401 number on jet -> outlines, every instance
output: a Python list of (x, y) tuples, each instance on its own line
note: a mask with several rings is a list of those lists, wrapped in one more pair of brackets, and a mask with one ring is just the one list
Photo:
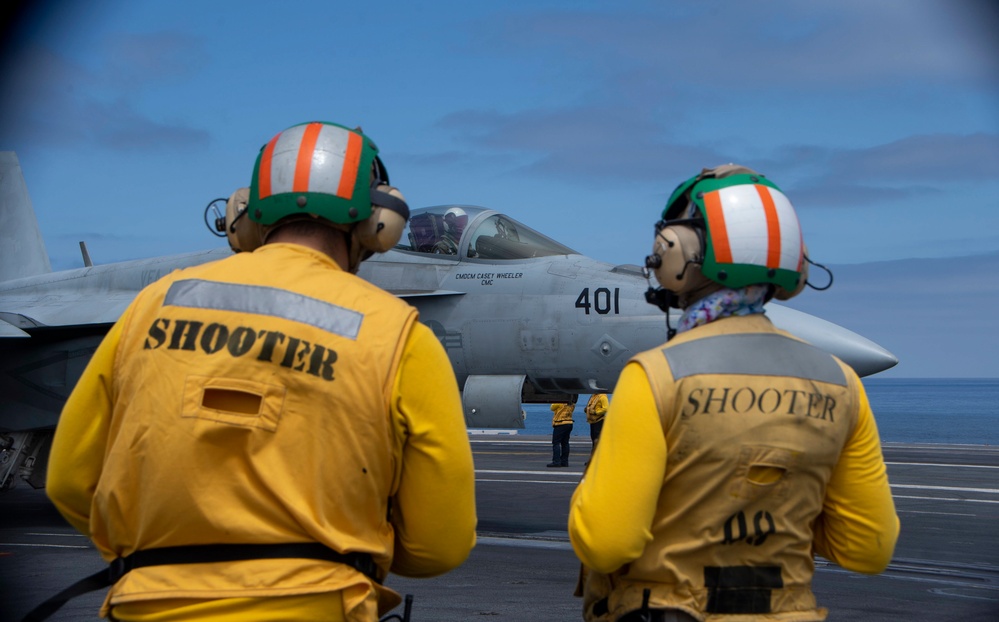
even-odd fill
[(591, 308), (598, 314), (604, 315), (609, 314), (620, 314), (619, 300), (620, 296), (620, 288), (616, 287), (612, 289), (604, 287), (594, 289), (591, 297), (590, 288), (588, 287), (582, 290), (575, 303), (575, 308), (584, 309), (585, 314), (590, 314)]

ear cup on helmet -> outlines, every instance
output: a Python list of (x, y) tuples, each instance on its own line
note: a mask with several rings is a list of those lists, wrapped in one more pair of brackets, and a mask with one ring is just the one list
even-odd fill
[[(661, 263), (654, 271), (657, 280), (662, 287), (679, 295), (690, 289), (696, 278), (701, 275), (699, 265), (702, 261), (701, 241), (696, 231), (687, 226), (670, 226), (663, 229), (657, 234), (653, 252), (661, 257)], [(697, 266), (688, 266), (691, 262)]]
[[(373, 207), (373, 212), (371, 216), (357, 225), (356, 234), (358, 240), (365, 250), (373, 252), (384, 252), (395, 246), (400, 240), (408, 219), (408, 212), (403, 195), (398, 189), (390, 186), (382, 185), (377, 187), (380, 194), (392, 197), (398, 201), (387, 207), (380, 206), (376, 203)], [(398, 208), (399, 202), (406, 210)], [(392, 201), (382, 201), (387, 204)]]
[(357, 225), (357, 237), (362, 246), (367, 250), (378, 253), (385, 252), (395, 246), (399, 241), (407, 222), (397, 213), (386, 208), (376, 207), (371, 217)]
[(249, 200), (249, 188), (241, 188), (232, 193), (226, 204), (225, 231), (230, 247), (235, 252), (251, 252), (263, 244), (262, 228), (259, 224), (250, 220), (247, 216), (246, 210)]

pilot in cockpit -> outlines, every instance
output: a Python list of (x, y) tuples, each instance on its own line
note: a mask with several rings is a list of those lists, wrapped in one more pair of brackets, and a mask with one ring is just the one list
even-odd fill
[(444, 217), (444, 231), (436, 243), (433, 249), (432, 253), (455, 255), (458, 253), (458, 243), (460, 239), (462, 231), (467, 223), (468, 219), (466, 212), (462, 209), (457, 207), (452, 207), (445, 212)]

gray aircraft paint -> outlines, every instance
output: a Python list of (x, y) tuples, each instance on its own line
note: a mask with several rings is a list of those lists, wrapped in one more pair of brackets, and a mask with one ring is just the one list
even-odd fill
[(0, 234), (4, 243), (0, 247), (0, 283), (19, 277), (39, 275), (51, 272), (51, 266), (31, 203), (27, 188), (19, 162), (14, 152), (0, 152)]

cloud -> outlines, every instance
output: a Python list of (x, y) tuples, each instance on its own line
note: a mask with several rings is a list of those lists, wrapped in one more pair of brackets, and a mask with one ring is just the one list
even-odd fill
[(832, 155), (829, 165), (830, 175), (840, 176), (863, 181), (904, 181), (923, 180), (941, 182), (971, 180), (999, 180), (999, 135), (982, 133), (969, 135), (940, 134), (911, 136), (893, 142), (865, 149), (841, 151)]
[(199, 64), (205, 61), (206, 50), (204, 43), (200, 38), (176, 32), (155, 32), (151, 33), (124, 33), (107, 40), (104, 44), (101, 77), (107, 86), (118, 91), (146, 86), (189, 76), (197, 72)]
[(98, 144), (118, 151), (129, 151), (133, 150), (152, 151), (171, 149), (181, 149), (206, 146), (211, 140), (208, 131), (198, 128), (192, 128), (180, 123), (161, 122), (142, 115), (136, 108), (122, 98), (112, 102), (87, 102), (79, 111), (82, 117), (87, 120), (89, 137)]
[(513, 154), (503, 153), (491, 153), (479, 151), (463, 150), (451, 150), (437, 151), (432, 153), (396, 152), (391, 155), (392, 166), (413, 166), (435, 172), (443, 170), (477, 168), (488, 170), (505, 169), (509, 170), (519, 166), (519, 158)]
[(193, 126), (182, 119), (163, 118), (146, 111), (140, 102), (147, 91), (158, 86), (165, 80), (175, 80), (195, 72), (200, 51), (200, 43), (191, 37), (166, 33), (155, 33), (148, 35), (129, 35), (111, 39), (95, 63), (72, 61), (48, 46), (28, 45), (4, 59), (3, 73), (4, 104), (0, 113), (0, 141), (10, 145), (28, 142), (49, 147), (89, 144), (122, 151), (138, 149), (155, 151), (206, 146), (211, 138), (208, 131)]
[(782, 186), (792, 198), (797, 209), (840, 207), (862, 207), (902, 201), (913, 198), (924, 198), (936, 194), (942, 194), (940, 189), (923, 186), (890, 187), (844, 183), (841, 178), (829, 177), (798, 186), (790, 184)]
[[(967, 180), (990, 180), (999, 176), (999, 134), (975, 131), (982, 125), (949, 120), (943, 110), (957, 111), (999, 105), (999, 47), (987, 27), (996, 12), (965, 2), (942, 3), (894, 0), (873, 4), (861, 0), (819, 4), (779, 0), (762, 4), (707, 2), (690, 5), (652, 3), (624, 8), (603, 4), (588, 9), (542, 10), (511, 9), (469, 26), (476, 55), (521, 59), (527, 69), (522, 79), (548, 95), (543, 106), (507, 110), (466, 108), (444, 116), (436, 127), (449, 131), (462, 150), (509, 154), (522, 162), (517, 174), (540, 174), (582, 184), (689, 175), (691, 168), (737, 160), (780, 175), (786, 184), (803, 189), (814, 205), (842, 205), (841, 196), (862, 196), (865, 202), (895, 201), (941, 193), (944, 186)], [(891, 121), (896, 108), (915, 116), (940, 118), (921, 135), (906, 135), (911, 123)], [(807, 140), (825, 144), (774, 144), (772, 139), (795, 134), (808, 127)], [(856, 124), (855, 114), (862, 114), (872, 130)], [(777, 110), (793, 111), (791, 120), (781, 118)], [(767, 123), (778, 126), (769, 136), (763, 129)], [(873, 144), (856, 144), (868, 135)], [(835, 133), (847, 124), (849, 133)]]
[(913, 80), (970, 84), (988, 80), (994, 89), (999, 83), (999, 45), (995, 43), (996, 10), (981, 3), (896, 0), (873, 3), (863, 0), (817, 3), (784, 0), (762, 3), (701, 2), (694, 5), (651, 3), (643, 11), (630, 4), (619, 9), (535, 11), (498, 15), (482, 26), (489, 44), (529, 53), (568, 54), (586, 60), (595, 71), (606, 74), (615, 72), (615, 67), (637, 65), (664, 81), (680, 81), (702, 87), (777, 88), (828, 90), (896, 84)]
[(971, 182), (979, 183), (999, 180), (999, 135), (977, 133), (968, 135), (947, 134), (917, 135), (870, 147), (851, 149), (827, 148), (814, 145), (781, 147), (767, 164), (775, 170), (786, 171), (797, 177), (795, 183), (786, 183), (786, 189), (792, 191), (797, 206), (829, 207), (874, 205), (946, 194), (949, 189)]
[(692, 162), (723, 162), (726, 155), (708, 146), (686, 145), (668, 141), (668, 131), (657, 121), (635, 110), (597, 106), (581, 106), (572, 108), (526, 111), (506, 114), (495, 111), (461, 111), (442, 117), (437, 127), (453, 132), (456, 140), (475, 150), (519, 154), (525, 163), (517, 170), (518, 174), (554, 176), (571, 181), (599, 182), (606, 179), (633, 180), (644, 178), (660, 178), (664, 171), (686, 171)]
[[(477, 152), (518, 154), (530, 161), (520, 172), (550, 175), (573, 181), (633, 180), (638, 177), (660, 178), (666, 173), (688, 171), (691, 162), (708, 164), (745, 160), (739, 148), (730, 145), (688, 144), (671, 136), (671, 131), (646, 111), (593, 105), (512, 112), (463, 110), (444, 116), (436, 126), (451, 132), (457, 141)], [(999, 135), (981, 132), (967, 135), (941, 133), (909, 136), (887, 143), (852, 149), (812, 145), (777, 145), (768, 156), (752, 160), (761, 171), (781, 171), (796, 183), (787, 185), (814, 205), (832, 206), (856, 202), (858, 196), (866, 203), (903, 200), (910, 197), (940, 194), (942, 185), (968, 181), (999, 180)]]

